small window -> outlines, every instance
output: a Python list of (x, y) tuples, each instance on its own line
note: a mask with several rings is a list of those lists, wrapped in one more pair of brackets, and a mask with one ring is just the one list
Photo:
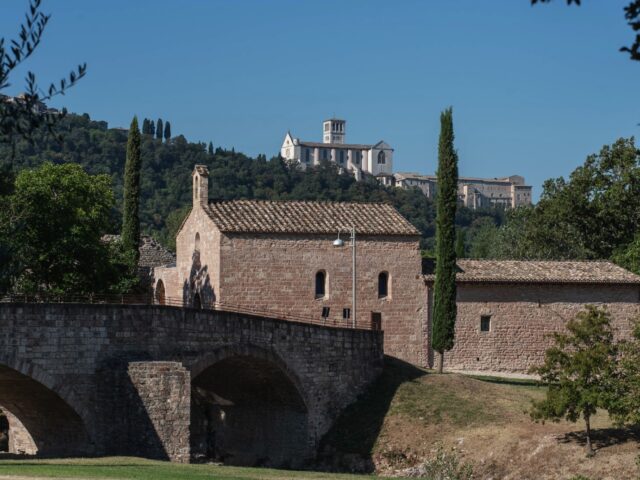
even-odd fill
[(199, 293), (197, 293), (194, 295), (193, 302), (193, 308), (198, 309), (202, 309), (202, 304), (201, 299)]
[(343, 319), (349, 319), (351, 316), (351, 309), (349, 308), (343, 308)]
[(371, 312), (371, 329), (374, 330), (378, 330), (376, 331), (382, 330), (382, 314), (379, 312)]
[(387, 272), (381, 272), (378, 277), (378, 298), (387, 298), (389, 290), (388, 286), (389, 280), (389, 276)]
[(386, 162), (386, 156), (384, 151), (380, 151), (378, 154), (378, 164), (385, 164)]
[(322, 154), (322, 156), (323, 160), (327, 160), (328, 158), (328, 151), (327, 149), (323, 149)]
[(305, 161), (308, 162), (310, 161), (310, 148), (306, 148), (305, 151)]
[(194, 250), (195, 252), (199, 252), (200, 250), (200, 237), (199, 233), (196, 233), (195, 239), (194, 242)]
[(487, 315), (485, 316), (481, 316), (480, 325), (480, 331), (483, 332), (489, 332), (491, 329), (491, 316)]
[(315, 298), (322, 298), (326, 296), (326, 273), (323, 271), (317, 271), (315, 278)]
[(345, 151), (341, 150), (339, 152), (339, 161), (340, 163), (344, 163), (344, 152)]

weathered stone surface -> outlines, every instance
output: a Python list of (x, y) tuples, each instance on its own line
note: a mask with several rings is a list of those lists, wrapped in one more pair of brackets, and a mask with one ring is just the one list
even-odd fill
[[(218, 443), (215, 454), (222, 457), (234, 451), (232, 463), (282, 463), (281, 449), (294, 449), (297, 466), (314, 453), (317, 441), (344, 407), (381, 371), (383, 353), (381, 332), (331, 328), (232, 313), (166, 307), (109, 305), (0, 304), (0, 404), (17, 416), (31, 436), (39, 453), (74, 455), (85, 449), (97, 454), (126, 454), (185, 461), (193, 444), (192, 453), (206, 454), (213, 432), (203, 423), (208, 409), (226, 410), (224, 417), (231, 419), (225, 428), (226, 442)], [(242, 437), (262, 429), (261, 441), (273, 441), (280, 447), (265, 449), (260, 442), (248, 443), (244, 458), (238, 450)], [(286, 444), (275, 432), (280, 427), (298, 429), (297, 445)], [(203, 392), (205, 406), (195, 405), (192, 384)], [(201, 436), (190, 439), (188, 425)], [(54, 445), (64, 445), (64, 452), (50, 448)], [(265, 415), (242, 414), (243, 409)]]
[[(627, 337), (630, 333), (630, 322), (640, 314), (639, 289), (637, 285), (541, 284), (479, 284), (458, 284), (457, 313), (455, 336), (455, 347), (445, 354), (445, 368), (462, 370), (527, 373), (531, 367), (542, 363), (546, 349), (552, 344), (551, 333), (564, 330), (566, 323), (589, 304), (607, 308), (612, 317), (612, 324), (618, 337)], [(480, 331), (481, 316), (490, 316), (490, 330), (485, 332)], [(434, 365), (438, 355), (431, 357)]]

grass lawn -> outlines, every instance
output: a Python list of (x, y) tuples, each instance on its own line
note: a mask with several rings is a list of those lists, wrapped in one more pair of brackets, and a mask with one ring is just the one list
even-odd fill
[(0, 479), (8, 478), (25, 479), (31, 478), (100, 479), (177, 480), (205, 479), (214, 480), (275, 480), (316, 479), (345, 480), (373, 478), (369, 476), (277, 470), (257, 468), (228, 467), (211, 465), (185, 465), (166, 462), (154, 461), (131, 457), (107, 457), (94, 459), (26, 460), (0, 460)]

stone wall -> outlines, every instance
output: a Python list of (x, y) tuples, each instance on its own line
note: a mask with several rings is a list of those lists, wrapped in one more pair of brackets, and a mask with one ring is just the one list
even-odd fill
[[(352, 307), (352, 253), (348, 234), (342, 234), (346, 244), (340, 248), (333, 247), (334, 236), (223, 234), (221, 240), (220, 282), (219, 301), (245, 306), (250, 309), (259, 309), (321, 320), (323, 307), (331, 308), (327, 324), (350, 325), (352, 320), (343, 320), (343, 309)], [(425, 287), (419, 275), (421, 263), (418, 241), (413, 237), (364, 237), (357, 237), (357, 324), (369, 329), (373, 312), (381, 313), (385, 353), (418, 365), (426, 365), (426, 334)], [(319, 270), (327, 273), (327, 289), (324, 298), (315, 298), (315, 276)], [(389, 272), (389, 291), (386, 298), (378, 298), (378, 277), (381, 272)]]
[[(381, 332), (331, 328), (232, 313), (156, 306), (27, 304), (0, 304), (0, 381), (12, 385), (11, 389), (0, 388), (0, 404), (16, 415), (30, 434), (39, 451), (45, 454), (76, 455), (80, 453), (146, 455), (183, 461), (185, 457), (185, 405), (192, 404), (186, 371), (192, 379), (207, 378), (212, 399), (227, 387), (224, 378), (237, 378), (240, 386), (247, 384), (242, 379), (282, 378), (283, 391), (296, 393), (305, 418), (303, 449), (297, 459), (301, 461), (314, 454), (317, 441), (328, 429), (335, 418), (381, 371), (383, 354)], [(145, 425), (143, 439), (131, 436), (129, 415), (135, 410), (138, 422)], [(207, 371), (230, 360), (243, 367), (225, 371), (228, 375), (208, 376)], [(142, 448), (141, 442), (161, 445), (166, 457)], [(242, 399), (246, 392), (231, 390), (228, 395)], [(282, 403), (276, 388), (273, 404)]]
[(8, 439), (8, 453), (15, 454), (19, 454), (34, 455), (38, 453), (37, 447), (31, 436), (22, 423), (17, 417), (7, 410), (3, 408), (3, 412), (7, 419), (9, 424)]
[[(527, 373), (530, 367), (541, 364), (545, 351), (552, 343), (548, 335), (553, 332), (562, 330), (568, 321), (589, 304), (606, 307), (611, 314), (616, 334), (623, 337), (630, 333), (630, 320), (640, 314), (639, 289), (635, 285), (620, 286), (598, 285), (472, 284), (458, 284), (457, 314), (454, 349), (445, 353), (445, 369)], [(490, 331), (480, 332), (481, 316), (490, 316)]]

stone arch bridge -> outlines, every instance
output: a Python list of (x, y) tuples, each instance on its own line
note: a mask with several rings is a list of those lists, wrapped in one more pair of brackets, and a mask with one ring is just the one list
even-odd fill
[(186, 462), (198, 458), (219, 460), (232, 464), (257, 464), (294, 467), (313, 457), (320, 439), (338, 415), (381, 371), (383, 358), (382, 332), (333, 328), (228, 312), (145, 305), (109, 305), (0, 303), (0, 406), (7, 414), (10, 426), (10, 442), (14, 451), (56, 456), (87, 455), (132, 455)]

